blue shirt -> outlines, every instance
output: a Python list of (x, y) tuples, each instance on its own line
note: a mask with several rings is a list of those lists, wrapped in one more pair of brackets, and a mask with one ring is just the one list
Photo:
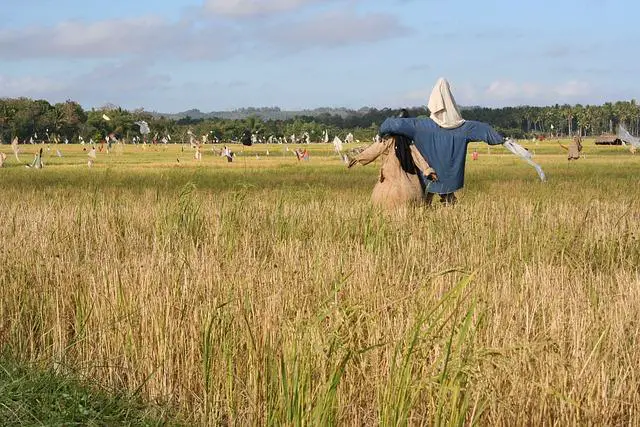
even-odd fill
[(389, 118), (384, 121), (379, 130), (380, 135), (399, 134), (412, 139), (417, 149), (435, 171), (438, 176), (438, 181), (429, 184), (427, 191), (431, 193), (445, 194), (454, 192), (463, 187), (467, 144), (472, 141), (484, 141), (491, 145), (503, 144), (504, 140), (491, 126), (483, 122), (471, 121), (465, 121), (460, 127), (453, 129), (446, 129), (442, 128), (429, 118), (422, 119), (410, 118)]

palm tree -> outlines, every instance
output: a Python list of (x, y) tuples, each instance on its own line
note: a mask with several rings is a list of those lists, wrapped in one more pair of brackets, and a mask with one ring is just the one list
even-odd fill
[(630, 101), (626, 102), (626, 113), (628, 121), (628, 125), (627, 130), (632, 134), (636, 132), (638, 115), (638, 107), (636, 103), (635, 99), (631, 99)]
[(630, 128), (631, 123), (637, 120), (637, 109), (635, 105), (635, 100), (633, 103), (628, 101), (619, 101), (614, 105), (614, 109), (618, 118), (618, 122), (623, 124), (626, 128)]
[(562, 115), (566, 121), (567, 125), (568, 134), (571, 135), (573, 127), (572, 124), (574, 117), (573, 113), (572, 108), (570, 105), (566, 104), (562, 106)]
[(583, 130), (585, 126), (585, 111), (584, 107), (580, 104), (576, 104), (574, 107), (573, 114), (575, 118), (579, 136), (583, 136)]
[(533, 118), (533, 112), (532, 107), (526, 106), (524, 109), (523, 113), (523, 117), (526, 122), (526, 131), (527, 133), (531, 132), (531, 125)]
[(560, 109), (557, 105), (552, 107), (545, 107), (545, 113), (546, 121), (550, 127), (553, 126), (552, 131), (553, 135), (561, 133), (562, 125), (563, 121)]
[(614, 106), (609, 102), (606, 103), (601, 106), (602, 111), (602, 115), (604, 120), (605, 128), (608, 126), (608, 132), (611, 133), (613, 132)]

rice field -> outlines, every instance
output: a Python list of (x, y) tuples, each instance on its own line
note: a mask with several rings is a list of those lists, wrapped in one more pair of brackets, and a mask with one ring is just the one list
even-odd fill
[[(389, 215), (376, 211), (368, 202), (380, 164), (347, 169), (328, 144), (309, 145), (310, 161), (298, 162), (292, 152), (295, 146), (233, 146), (237, 158), (230, 164), (205, 145), (201, 162), (194, 160), (192, 150), (182, 146), (115, 146), (109, 155), (101, 151), (91, 169), (82, 146), (45, 146), (44, 170), (29, 169), (17, 163), (8, 145), (0, 146), (9, 158), (0, 172), (2, 191), (0, 241), (0, 341), (3, 351), (20, 360), (90, 379), (105, 387), (138, 394), (151, 403), (169, 406), (192, 425), (640, 425), (640, 202), (638, 195), (640, 158), (619, 147), (599, 147), (586, 140), (583, 159), (570, 163), (556, 142), (527, 143), (550, 180), (541, 184), (532, 168), (499, 147), (471, 144), (481, 153), (477, 162), (468, 157), (465, 187), (455, 207), (411, 207)], [(39, 146), (22, 146), (21, 162), (30, 162)]]

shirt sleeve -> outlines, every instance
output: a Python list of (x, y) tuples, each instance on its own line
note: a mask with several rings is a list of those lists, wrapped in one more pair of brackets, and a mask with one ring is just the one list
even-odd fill
[(490, 145), (499, 145), (504, 143), (504, 138), (488, 124), (480, 122), (466, 122), (471, 125), (469, 128), (467, 136), (469, 141), (483, 141)]
[(373, 143), (355, 157), (354, 160), (363, 165), (366, 165), (372, 162), (385, 152), (393, 142), (393, 138), (387, 138), (379, 142)]
[(408, 118), (387, 118), (382, 124), (379, 131), (380, 135), (387, 135), (391, 134), (402, 135), (407, 137), (413, 140), (416, 133), (416, 119)]

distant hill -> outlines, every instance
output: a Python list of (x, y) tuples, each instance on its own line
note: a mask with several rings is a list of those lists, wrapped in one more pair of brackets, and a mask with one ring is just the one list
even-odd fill
[[(149, 112), (153, 117), (162, 117), (177, 120), (189, 117), (194, 120), (215, 118), (235, 120), (251, 117), (257, 117), (263, 120), (286, 120), (301, 116), (315, 117), (323, 115), (339, 116), (345, 118), (356, 116), (363, 116), (377, 109), (369, 107), (363, 107), (356, 110), (342, 107), (337, 108), (333, 107), (321, 107), (313, 109), (295, 110), (283, 110), (278, 107), (250, 107), (227, 111), (214, 111), (206, 113), (196, 109), (191, 109), (183, 112), (173, 113)], [(474, 106), (458, 106), (462, 110), (472, 110), (482, 107)], [(424, 107), (407, 107), (411, 110), (415, 110), (424, 109)]]
[(314, 117), (322, 115), (326, 115), (339, 116), (345, 118), (352, 116), (365, 115), (373, 109), (369, 107), (365, 107), (355, 110), (344, 108), (335, 108), (325, 107), (313, 109), (297, 110), (282, 110), (278, 107), (249, 107), (228, 111), (216, 111), (205, 113), (197, 109), (191, 109), (183, 112), (175, 113), (170, 113), (150, 112), (154, 116), (167, 118), (177, 120), (188, 117), (192, 119), (204, 119), (215, 118), (236, 120), (251, 117), (258, 117), (264, 120), (285, 120), (300, 116), (305, 116)]

